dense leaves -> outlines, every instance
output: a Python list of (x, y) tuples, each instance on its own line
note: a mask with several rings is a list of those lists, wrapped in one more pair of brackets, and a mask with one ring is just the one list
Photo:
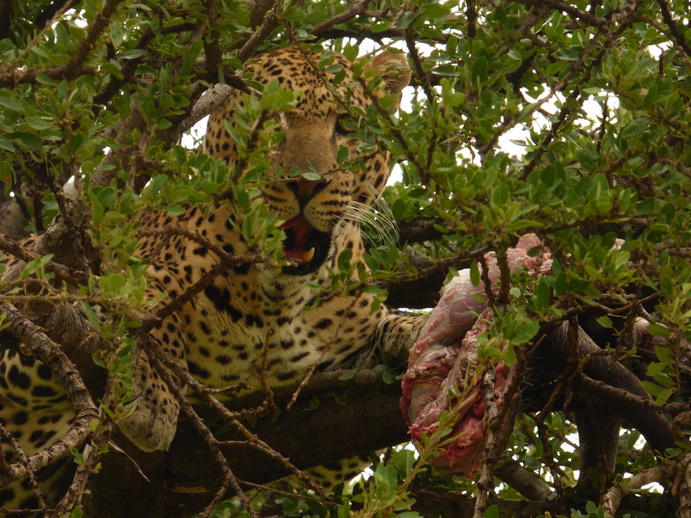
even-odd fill
[[(439, 2), (427, 0), (341, 1), (123, 0), (14, 0), (0, 7), (0, 249), (28, 261), (24, 271), (3, 280), (1, 302), (24, 303), (19, 288), (39, 278), (36, 298), (86, 303), (88, 320), (108, 346), (95, 359), (119, 382), (107, 389), (100, 416), (103, 424), (117, 421), (121, 401), (127, 396), (128, 368), (139, 322), (154, 303), (145, 298), (145, 265), (131, 255), (138, 241), (136, 218), (153, 206), (177, 214), (187, 205), (221, 200), (233, 206), (239, 231), (253, 247), (254, 260), (278, 266), (283, 260), (278, 222), (255, 196), (260, 182), (270, 181), (267, 150), (282, 138), (275, 115), (290, 110), (296, 98), (273, 83), (264, 88), (245, 76), (243, 65), (255, 52), (292, 44), (328, 51), (320, 66), (337, 73), (327, 54), (333, 50), (354, 57), (389, 43), (408, 54), (414, 75), (397, 118), (385, 116), (392, 100), (386, 98), (365, 113), (351, 112), (340, 125), (362, 138), (363, 153), (379, 145), (392, 151), (400, 181), (386, 188), (383, 205), (362, 224), (371, 241), (364, 267), (348, 270), (349, 257), (341, 257), (343, 275), (333, 278), (333, 290), (370, 291), (403, 307), (432, 307), (445, 274), (468, 266), (477, 281), (477, 260), (488, 250), (507, 250), (523, 233), (535, 232), (551, 250), (555, 261), (551, 274), (536, 281), (518, 274), (496, 300), (494, 320), (484, 340), (486, 356), (499, 354), (498, 342), (508, 342), (507, 362), (522, 357), (540, 330), (595, 308), (615, 308), (630, 326), (643, 298), (654, 323), (649, 333), (668, 339), (647, 359), (646, 388), (671, 417), (688, 415), (683, 378), (689, 374), (682, 343), (691, 340), (691, 21), (687, 0), (627, 1), (544, 0)], [(307, 514), (347, 516), (354, 509), (366, 516), (410, 516), (441, 495), (474, 495), (489, 490), (461, 477), (436, 473), (419, 456), (400, 446), (375, 462), (370, 478), (355, 485), (353, 498), (336, 496), (332, 502), (259, 492), (250, 496), (255, 507), (278, 508), (288, 517)], [(504, 456), (535, 472), (561, 499), (577, 479), (574, 427), (563, 413), (541, 414), (518, 419)], [(255, 93), (240, 113), (232, 134), (241, 151), (234, 171), (198, 151), (199, 135), (188, 131), (205, 113), (195, 112), (203, 92), (220, 81)], [(637, 431), (624, 432), (615, 475), (636, 474), (657, 464), (652, 454), (636, 454)], [(17, 251), (11, 240), (47, 231), (36, 257)], [(241, 516), (245, 499), (219, 505), (212, 516)], [(497, 485), (493, 496), (514, 501), (520, 494), (509, 483)], [(627, 357), (626, 331), (607, 343)], [(338, 156), (344, 167), (358, 170), (344, 149)], [(78, 289), (57, 290), (54, 277), (76, 285)], [(688, 437), (688, 419), (679, 419), (679, 438)], [(603, 511), (590, 504), (581, 516), (601, 516)], [(477, 506), (485, 516), (497, 516), (497, 508)], [(91, 308), (104, 309), (109, 318), (100, 321)], [(395, 220), (401, 233), (387, 229)]]

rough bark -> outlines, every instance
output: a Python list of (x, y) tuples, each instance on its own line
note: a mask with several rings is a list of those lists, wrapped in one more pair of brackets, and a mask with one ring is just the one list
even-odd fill
[[(400, 388), (397, 383), (387, 385), (371, 371), (361, 371), (355, 379), (340, 381), (337, 374), (328, 374), (312, 381), (292, 409), (258, 419), (250, 429), (262, 440), (287, 457), (297, 468), (304, 469), (408, 441), (407, 430), (399, 409)], [(112, 451), (102, 458), (102, 469), (89, 483), (90, 494), (85, 501), (85, 516), (104, 518), (184, 518), (198, 512), (206, 506), (221, 483), (221, 475), (205, 443), (196, 433), (191, 423), (181, 420), (176, 438), (168, 452), (144, 453), (132, 446), (119, 434), (113, 439), (131, 457)], [(498, 465), (494, 475), (514, 487), (522, 487), (538, 499), (530, 501), (511, 501), (489, 498), (487, 504), (499, 506), (499, 516), (527, 517), (546, 512), (570, 515), (570, 508), (584, 509), (584, 502), (573, 496), (567, 501), (558, 502), (541, 480), (521, 467), (510, 463)], [(215, 422), (207, 415), (207, 423), (222, 441), (240, 441), (225, 447), (224, 452), (235, 475), (242, 481), (263, 484), (289, 474), (281, 462), (258, 450), (237, 434), (221, 431), (228, 426)], [(439, 492), (413, 485), (411, 494), (417, 502), (413, 508), (423, 516), (457, 517), (471, 515), (476, 500), (471, 496)], [(673, 516), (679, 505), (678, 499), (667, 493), (658, 495), (625, 495), (616, 517), (633, 510), (652, 512), (651, 516)], [(320, 394), (318, 407), (314, 408), (316, 394)]]
[[(401, 391), (398, 384), (385, 385), (377, 376), (367, 376), (369, 381), (327, 379), (325, 385), (338, 394), (337, 398), (326, 395), (319, 397), (318, 407), (314, 409), (314, 386), (289, 410), (282, 409), (277, 417), (269, 415), (259, 419), (251, 429), (259, 438), (287, 457), (297, 468), (304, 469), (407, 441), (407, 429), (397, 404)], [(105, 518), (127, 517), (166, 518), (189, 516), (206, 506), (221, 483), (219, 471), (202, 439), (197, 435), (189, 422), (181, 421), (174, 442), (168, 452), (144, 453), (131, 446), (122, 436), (116, 436), (115, 441), (132, 459), (117, 451), (105, 455), (102, 461), (103, 470), (90, 480), (91, 494), (85, 502), (85, 516), (97, 516)], [(266, 483), (287, 475), (288, 471), (281, 462), (260, 451), (236, 433), (221, 431), (225, 425), (210, 426), (222, 441), (241, 441), (224, 447), (224, 452), (235, 475), (244, 482)], [(131, 459), (139, 465), (140, 472)]]

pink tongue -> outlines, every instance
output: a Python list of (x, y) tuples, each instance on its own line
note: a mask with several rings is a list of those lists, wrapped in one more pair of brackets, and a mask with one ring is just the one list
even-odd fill
[(294, 241), (293, 248), (289, 250), (285, 249), (286, 258), (297, 260), (301, 260), (305, 252), (306, 241), (312, 227), (304, 216), (301, 214), (284, 223), (280, 228), (285, 230), (292, 227), (294, 235)]

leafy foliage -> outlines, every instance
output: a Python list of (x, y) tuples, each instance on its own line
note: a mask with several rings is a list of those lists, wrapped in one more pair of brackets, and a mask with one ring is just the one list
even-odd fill
[[(145, 298), (145, 264), (131, 255), (138, 243), (137, 218), (154, 206), (175, 215), (188, 205), (221, 200), (233, 207), (239, 229), (261, 261), (279, 267), (283, 234), (256, 194), (259, 183), (270, 181), (268, 151), (282, 137), (273, 116), (291, 109), (296, 97), (273, 83), (263, 87), (244, 75), (243, 64), (256, 52), (293, 43), (327, 51), (323, 66), (333, 67), (327, 52), (340, 52), (352, 57), (389, 42), (408, 53), (414, 77), (398, 118), (382, 117), (394, 100), (385, 98), (365, 113), (350, 112), (344, 124), (361, 138), (363, 154), (379, 145), (391, 150), (403, 178), (382, 194), (402, 232), (398, 242), (383, 237), (375, 221), (365, 265), (333, 277), (333, 291), (397, 294), (400, 307), (432, 307), (439, 288), (438, 275), (469, 266), (487, 250), (505, 250), (527, 231), (537, 233), (556, 259), (551, 273), (536, 281), (516, 275), (483, 342), (487, 356), (502, 354), (511, 364), (543, 327), (596, 307), (638, 307), (646, 292), (658, 294), (646, 301), (655, 323), (649, 333), (668, 339), (648, 360), (646, 388), (659, 404), (677, 403), (688, 412), (683, 393), (683, 341), (691, 340), (691, 26), (687, 0), (568, 2), (524, 0), (506, 2), (405, 0), (363, 1), (352, 5), (337, 0), (257, 2), (226, 0), (58, 0), (51, 3), (28, 0), (0, 7), (0, 189), (0, 231), (13, 239), (46, 231), (59, 219), (70, 228), (36, 258), (30, 257), (20, 277), (1, 285), (0, 301), (18, 302), (18, 284), (40, 282), (37, 298), (87, 303), (87, 318), (110, 347), (95, 358), (117, 381), (104, 400), (103, 420), (116, 420), (129, 385), (131, 352), (140, 323), (132, 314), (147, 315), (153, 303)], [(374, 465), (372, 475), (331, 506), (286, 495), (274, 500), (286, 515), (415, 516), (414, 502), (440, 493), (477, 494), (474, 482), (436, 472), (401, 447)], [(506, 455), (534, 471), (561, 495), (576, 481), (577, 459), (571, 448), (574, 427), (562, 413), (520, 418), (509, 441)], [(189, 132), (201, 94), (218, 81), (256, 91), (238, 115), (233, 137), (242, 152), (235, 170), (193, 149)], [(633, 455), (637, 432), (625, 432), (616, 470), (618, 476), (640, 472), (654, 464), (653, 455)], [(52, 260), (88, 274), (77, 291), (56, 291)], [(240, 502), (225, 502), (211, 516), (243, 516)], [(520, 498), (516, 490), (502, 483), (495, 495), (508, 500)], [(251, 502), (258, 509), (272, 499), (259, 491)], [(405, 230), (418, 221), (424, 229), (411, 240)], [(359, 166), (341, 151), (338, 162), (354, 170)], [(603, 516), (603, 511), (590, 503), (582, 516)], [(109, 319), (99, 320), (91, 308), (105, 308)], [(8, 254), (17, 253), (3, 238), (1, 249)], [(503, 353), (493, 346), (501, 340), (511, 346)], [(423, 294), (413, 288), (417, 280), (427, 284)], [(491, 506), (484, 516), (497, 516)]]

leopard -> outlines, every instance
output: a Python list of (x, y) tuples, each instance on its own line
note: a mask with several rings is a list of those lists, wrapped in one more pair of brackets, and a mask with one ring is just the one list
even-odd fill
[[(402, 366), (427, 319), (423, 314), (406, 314), (379, 304), (375, 293), (334, 293), (326, 289), (343, 266), (341, 259), (345, 250), (350, 254), (349, 271), (368, 270), (364, 259), (365, 243), (356, 215), (376, 203), (391, 171), (390, 155), (381, 145), (358, 159), (359, 168), (344, 167), (338, 156), (344, 147), (350, 156), (358, 156), (362, 142), (347, 122), (352, 113), (363, 113), (374, 107), (385, 112), (396, 107), (411, 74), (405, 54), (383, 50), (364, 65), (339, 54), (329, 55), (324, 68), (319, 57), (297, 46), (266, 52), (247, 63), (246, 69), (256, 83), (277, 84), (297, 95), (292, 109), (275, 115), (283, 136), (268, 156), (272, 180), (258, 184), (256, 199), (276, 218), (284, 235), (281, 246), (285, 262), (280, 267), (260, 261), (238, 260), (148, 330), (149, 345), (136, 351), (131, 395), (117, 427), (141, 451), (166, 451), (175, 436), (181, 404), (149, 354), (154, 347), (198, 381), (212, 387), (243, 386), (246, 392), (298, 384), (313, 372), (373, 366), (387, 356)], [(238, 217), (231, 204), (215, 202), (205, 206), (189, 205), (182, 214), (152, 211), (138, 222), (145, 235), (134, 255), (147, 262), (148, 295), (159, 310), (182, 296), (225, 261), (253, 255), (254, 248), (239, 229)], [(65, 435), (75, 416), (63, 388), (48, 367), (27, 354), (27, 349), (0, 334), (0, 422), (6, 434), (3, 434), (3, 452), (9, 460), (17, 447), (30, 456)], [(607, 449), (606, 456), (611, 465), (618, 439), (618, 424), (610, 423), (612, 416), (628, 421), (643, 432), (659, 453), (675, 443), (669, 425), (652, 411), (632, 416), (625, 406), (610, 402), (593, 420), (604, 421), (611, 434), (596, 433), (604, 423), (579, 423), (585, 466), (599, 464), (600, 445)], [(242, 168), (243, 150), (233, 135), (241, 107), (252, 93), (236, 89), (209, 116), (203, 152), (223, 162), (230, 173)], [(635, 394), (645, 394), (639, 380), (621, 366), (600, 355), (592, 367), (593, 377)], [(554, 333), (537, 353), (543, 364), (532, 371), (551, 371), (568, 356), (568, 340)], [(0, 491), (0, 503), (24, 509), (37, 507), (35, 493), (28, 478)], [(579, 338), (582, 357), (598, 352), (598, 347), (583, 335)], [(17, 266), (18, 260), (5, 257), (2, 261), (9, 267)], [(37, 236), (22, 242), (28, 248), (37, 241)], [(546, 385), (534, 385), (533, 389), (547, 394)]]
[[(351, 263), (364, 268), (365, 243), (356, 214), (371, 206), (381, 194), (391, 170), (389, 152), (381, 146), (359, 158), (359, 168), (344, 168), (338, 160), (340, 148), (357, 157), (361, 143), (343, 120), (354, 110), (362, 114), (375, 105), (387, 114), (396, 108), (411, 74), (405, 54), (386, 49), (359, 65), (339, 53), (330, 54), (327, 68), (318, 65), (318, 57), (299, 47), (289, 47), (260, 54), (245, 65), (250, 77), (261, 85), (275, 84), (296, 94), (292, 109), (275, 115), (283, 135), (269, 156), (271, 181), (260, 183), (257, 197), (281, 223), (285, 263), (281, 266), (259, 262), (237, 262), (215, 277), (193, 297), (151, 328), (148, 340), (171, 360), (198, 381), (212, 387), (242, 386), (245, 392), (296, 384), (312, 372), (371, 366), (385, 355), (405, 359), (425, 320), (378, 304), (374, 294), (363, 291), (353, 294), (328, 293), (329, 279), (341, 270), (340, 255), (347, 249), (352, 255)], [(141, 218), (141, 229), (152, 230), (141, 241), (134, 255), (147, 262), (148, 296), (162, 307), (187, 291), (228, 257), (247, 257), (255, 251), (240, 232), (233, 207), (219, 200), (206, 206), (190, 205), (181, 215), (152, 211)], [(0, 421), (28, 456), (64, 436), (74, 416), (65, 392), (48, 367), (23, 352), (21, 347), (3, 345), (0, 355)], [(142, 451), (168, 450), (175, 435), (181, 405), (149, 357), (145, 347), (135, 357), (132, 395), (118, 424), (120, 431)], [(203, 152), (223, 162), (231, 173), (239, 167), (239, 144), (232, 134), (240, 105), (252, 94), (236, 88), (209, 116)], [(24, 501), (16, 501), (21, 492), (16, 485), (1, 490), (0, 502), (14, 501), (21, 508), (31, 508), (37, 503), (31, 491), (24, 491)], [(393, 106), (379, 107), (384, 98), (394, 99)], [(166, 228), (185, 229), (179, 232), (154, 232)], [(30, 246), (36, 238), (32, 236), (24, 245)], [(3, 259), (11, 267), (17, 260)]]

